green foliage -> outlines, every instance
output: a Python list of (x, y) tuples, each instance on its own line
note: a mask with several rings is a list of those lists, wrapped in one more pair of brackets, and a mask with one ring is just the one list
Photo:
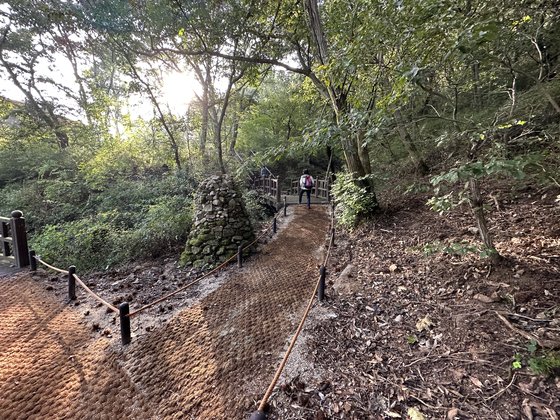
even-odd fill
[[(430, 179), (430, 183), (434, 186), (435, 195), (428, 200), (426, 204), (433, 210), (440, 214), (444, 214), (461, 204), (467, 202), (469, 198), (468, 187), (468, 180), (501, 175), (508, 175), (517, 179), (522, 179), (525, 175), (525, 167), (529, 164), (529, 160), (525, 158), (507, 159), (493, 158), (486, 162), (478, 161), (466, 163), (455, 167), (441, 174), (435, 176)], [(442, 184), (448, 184), (452, 186), (461, 182), (463, 183), (463, 187), (446, 193), (440, 193)]]
[(137, 210), (133, 217), (140, 221), (132, 227), (124, 228), (118, 224), (123, 220), (117, 217), (117, 211), (104, 212), (74, 221), (58, 223), (57, 225), (47, 225), (31, 241), (32, 247), (49, 263), (63, 268), (74, 264), (81, 270), (98, 269), (136, 259), (157, 257), (183, 245), (192, 224), (192, 207), (190, 199), (183, 197), (162, 197), (155, 203)]
[(456, 167), (442, 174), (435, 176), (430, 179), (431, 184), (436, 187), (442, 183), (454, 184), (461, 181), (466, 181), (470, 179), (496, 175), (501, 174), (506, 174), (518, 179), (524, 178), (524, 168), (528, 162), (522, 158), (508, 160), (495, 158), (485, 162), (480, 161), (470, 162)]
[(3, 198), (0, 202), (0, 213), (8, 214), (15, 209), (22, 209), (28, 228), (32, 233), (43, 226), (77, 219), (83, 216), (90, 196), (90, 191), (80, 179), (71, 179), (59, 178), (57, 179), (45, 179), (25, 182), (20, 185), (16, 184), (10, 184), (0, 191)]
[(554, 376), (560, 376), (560, 353), (556, 351), (545, 350), (539, 348), (538, 344), (535, 340), (531, 340), (526, 347), (528, 354), (525, 359), (522, 354), (518, 353), (514, 354), (514, 360), (512, 363), (512, 369), (521, 369), (523, 365), (522, 361), (526, 360), (526, 364), (533, 374), (537, 375)]
[(121, 256), (122, 260), (134, 259), (159, 256), (176, 249), (184, 244), (192, 225), (192, 202), (185, 198), (176, 196), (174, 197), (162, 197), (154, 204), (148, 207), (139, 224), (128, 230), (123, 238), (122, 245), (129, 250), (126, 254)]
[(79, 266), (83, 270), (102, 268), (135, 259), (153, 257), (177, 250), (183, 246), (192, 223), (192, 193), (194, 181), (184, 173), (161, 175), (138, 180), (118, 179), (107, 185), (103, 191), (91, 191), (86, 184), (78, 179), (61, 179), (30, 181), (21, 186), (12, 185), (1, 190), (3, 199), (0, 203), (1, 214), (8, 215), (13, 209), (23, 209), (29, 230), (32, 234), (31, 243), (47, 262), (64, 267), (71, 265)]
[(122, 259), (118, 254), (124, 250), (119, 247), (120, 234), (109, 222), (102, 217), (98, 218), (90, 218), (56, 225), (47, 225), (38, 236), (32, 239), (31, 246), (46, 262), (61, 268), (75, 265), (79, 271), (85, 271), (106, 266)]
[(512, 363), (512, 369), (521, 369), (522, 367), (522, 358), (521, 354), (517, 353), (516, 352), (514, 356), (514, 360)]
[(423, 245), (411, 248), (414, 252), (420, 252), (426, 256), (430, 256), (439, 253), (458, 256), (463, 256), (469, 254), (478, 254), (480, 257), (485, 258), (491, 256), (492, 251), (484, 248), (485, 246), (475, 245), (467, 241), (445, 243), (440, 241), (432, 241), (434, 242), (429, 242)]
[(264, 202), (262, 202), (258, 193), (253, 190), (249, 190), (244, 193), (243, 197), (245, 205), (245, 208), (253, 225), (265, 219), (270, 215), (270, 210), (268, 212)]
[(351, 228), (357, 225), (361, 218), (370, 214), (377, 209), (378, 204), (374, 196), (368, 193), (367, 188), (359, 185), (360, 181), (369, 181), (369, 177), (367, 178), (354, 179), (351, 174), (344, 172), (337, 173), (337, 178), (332, 187), (332, 193), (337, 204), (337, 221), (347, 228)]
[(528, 365), (531, 370), (534, 374), (541, 375), (549, 375), (560, 376), (560, 352), (548, 351), (550, 352), (544, 352), (539, 355), (535, 355), (529, 358)]

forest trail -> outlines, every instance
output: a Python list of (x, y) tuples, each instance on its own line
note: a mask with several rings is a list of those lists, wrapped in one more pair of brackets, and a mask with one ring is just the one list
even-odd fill
[[(137, 338), (127, 347), (122, 347), (117, 337), (94, 336), (76, 306), (70, 306), (53, 296), (52, 288), (26, 274), (0, 279), (0, 419), (57, 418), (163, 418), (197, 419), (209, 417), (219, 419), (245, 418), (255, 408), (271, 379), (317, 279), (317, 273), (329, 223), (326, 206), (315, 206), (308, 210), (303, 206), (296, 206), (288, 226), (282, 228), (275, 239), (266, 245), (239, 270), (233, 271), (221, 287), (177, 314), (166, 323)], [(80, 305), (81, 313), (92, 301)]]

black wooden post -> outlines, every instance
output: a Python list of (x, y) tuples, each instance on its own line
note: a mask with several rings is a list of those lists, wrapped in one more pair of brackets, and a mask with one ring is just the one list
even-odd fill
[(27, 236), (25, 226), (25, 221), (23, 217), (23, 212), (16, 210), (11, 213), (12, 218), (11, 221), (11, 230), (13, 253), (15, 257), (17, 267), (22, 268), (29, 265), (29, 253), (27, 241)]
[(123, 345), (128, 345), (131, 341), (131, 333), (129, 311), (129, 304), (126, 302), (124, 302), (119, 305), (119, 312), (121, 335), (121, 340)]
[(258, 411), (253, 412), (249, 420), (266, 420), (267, 418), (266, 413), (260, 410), (256, 410)]
[(275, 216), (273, 220), (273, 233), (276, 233), (277, 231), (277, 217)]
[(320, 278), (318, 292), (318, 301), (321, 302), (324, 300), (325, 284), (326, 270), (325, 266), (322, 265), (320, 268)]
[(37, 261), (35, 257), (36, 253), (34, 250), (30, 250), (29, 252), (29, 256), (30, 266), (31, 271), (36, 271), (37, 269)]
[(332, 242), (332, 246), (335, 246), (335, 229), (333, 226), (331, 233)]
[(76, 267), (74, 266), (70, 266), (68, 270), (68, 296), (70, 300), (74, 300), (76, 299), (75, 284), (76, 284), (74, 275), (76, 272)]
[(242, 255), (243, 251), (243, 247), (241, 243), (238, 247), (237, 258), (238, 267), (241, 268), (242, 268), (242, 261), (243, 257)]
[(283, 204), (284, 202), (283, 211), (283, 215), (286, 216), (287, 214), (287, 198), (285, 195), (284, 197)]
[(6, 221), (0, 221), (0, 235), (2, 236), (1, 247), (0, 253), (1, 253), (6, 257), (11, 255), (11, 251), (10, 244), (6, 238), (10, 237), (9, 229), (9, 225), (10, 221), (8, 221), (10, 219), (5, 219)]
[(276, 182), (277, 182), (276, 187), (276, 202), (279, 203), (281, 202), (281, 188), (280, 177), (277, 177)]

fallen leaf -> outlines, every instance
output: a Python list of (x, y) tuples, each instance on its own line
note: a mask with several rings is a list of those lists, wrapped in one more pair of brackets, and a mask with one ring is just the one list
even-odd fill
[(411, 420), (425, 420), (425, 416), (418, 410), (415, 408), (412, 407), (407, 410), (407, 413)]
[(449, 410), (447, 414), (447, 420), (453, 420), (457, 418), (459, 410), (457, 408), (453, 408)]
[(391, 411), (387, 412), (387, 411), (383, 414), (385, 414), (389, 417), (394, 418), (402, 418), (402, 416), (397, 413)]
[(528, 420), (533, 420), (532, 408), (527, 399), (525, 399), (524, 401), (523, 399), (522, 407), (523, 413)]
[(427, 316), (425, 316), (425, 317), (417, 322), (416, 325), (417, 330), (420, 332), (424, 330), (428, 330), (431, 325), (432, 327), (433, 323), (429, 317)]
[(470, 379), (473, 384), (478, 387), (481, 388), (483, 387), (483, 385), (480, 380), (475, 377), (472, 377), (471, 375)]

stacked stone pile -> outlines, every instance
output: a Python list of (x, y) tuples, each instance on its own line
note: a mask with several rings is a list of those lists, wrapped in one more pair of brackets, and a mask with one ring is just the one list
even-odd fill
[(213, 266), (224, 261), (236, 253), (239, 245), (243, 243), (247, 244), (253, 241), (255, 236), (240, 193), (236, 188), (232, 178), (228, 175), (217, 175), (210, 177), (201, 183), (195, 199), (195, 220), (187, 241), (185, 250), (181, 257), (182, 264), (203, 267)]

